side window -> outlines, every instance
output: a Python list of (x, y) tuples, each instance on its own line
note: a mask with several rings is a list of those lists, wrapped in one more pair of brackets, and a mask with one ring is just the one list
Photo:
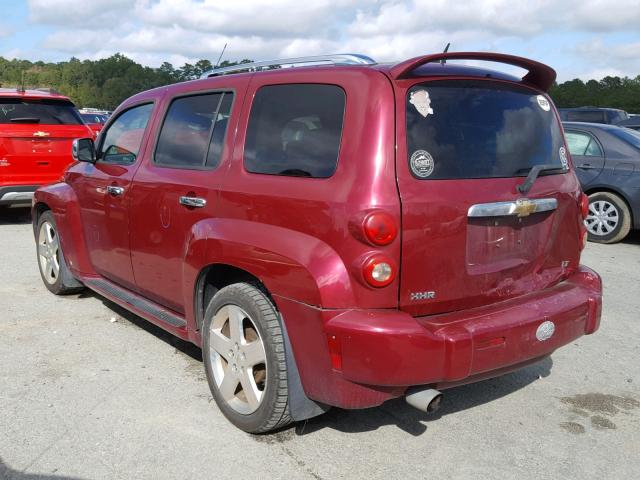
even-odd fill
[(244, 157), (244, 164), (247, 171), (262, 174), (324, 178), (332, 176), (336, 168), (342, 132), (345, 103), (345, 93), (339, 86), (320, 84), (287, 84), (261, 87), (256, 94), (250, 115)]
[(233, 93), (211, 93), (184, 97), (180, 97), (172, 101), (161, 129), (156, 148), (154, 159), (156, 164), (186, 168), (215, 168), (220, 162), (233, 97)]
[(582, 156), (598, 156), (602, 157), (603, 155), (602, 151), (598, 143), (589, 135), (584, 133), (572, 132), (566, 131), (566, 139), (571, 155)]
[(144, 104), (132, 108), (119, 115), (109, 127), (102, 135), (100, 162), (130, 165), (135, 163), (141, 144), (145, 129), (153, 109), (153, 104)]
[(603, 153), (600, 146), (594, 138), (590, 138), (590, 141), (585, 152), (586, 157), (587, 156), (591, 156), (602, 157)]

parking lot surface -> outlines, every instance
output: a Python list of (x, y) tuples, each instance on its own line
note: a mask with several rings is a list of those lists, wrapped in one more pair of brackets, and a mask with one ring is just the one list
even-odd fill
[(640, 236), (636, 233), (619, 245), (588, 244), (582, 261), (603, 275), (605, 293), (601, 330), (555, 352), (551, 358), (507, 376), (445, 391), (442, 409), (435, 415), (422, 414), (398, 399), (372, 409), (357, 411), (335, 410), (272, 435), (252, 436), (232, 427), (218, 410), (208, 391), (199, 349), (178, 340), (91, 292), (65, 297), (52, 296), (40, 281), (28, 209), (9, 209), (0, 213), (0, 478), (22, 479), (67, 478), (82, 479), (247, 478), (292, 479), (381, 478), (425, 478), (612, 479), (637, 478), (640, 465)]

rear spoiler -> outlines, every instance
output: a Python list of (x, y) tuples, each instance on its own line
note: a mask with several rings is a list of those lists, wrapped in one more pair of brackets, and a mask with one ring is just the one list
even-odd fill
[(539, 62), (521, 57), (505, 54), (478, 52), (444, 52), (435, 54), (417, 57), (404, 61), (393, 66), (389, 72), (392, 78), (397, 80), (407, 78), (417, 68), (428, 63), (441, 62), (448, 60), (475, 60), (496, 62), (516, 66), (528, 70), (527, 74), (522, 78), (522, 82), (528, 84), (546, 92), (553, 84), (556, 78), (556, 74), (555, 70), (548, 66)]

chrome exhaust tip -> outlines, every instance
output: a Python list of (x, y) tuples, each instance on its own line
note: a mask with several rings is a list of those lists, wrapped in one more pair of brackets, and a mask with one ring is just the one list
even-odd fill
[(406, 402), (413, 407), (425, 413), (433, 413), (439, 409), (442, 397), (442, 393), (440, 391), (430, 388), (426, 388), (422, 389), (413, 389), (405, 395)]

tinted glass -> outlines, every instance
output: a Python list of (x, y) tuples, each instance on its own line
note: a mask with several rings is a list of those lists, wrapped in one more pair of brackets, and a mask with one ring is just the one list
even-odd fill
[(636, 148), (640, 148), (640, 132), (634, 130), (621, 128), (615, 128), (608, 132), (617, 137), (630, 144)]
[(571, 111), (567, 113), (567, 120), (570, 121), (584, 122), (595, 123), (606, 123), (604, 112), (600, 111)]
[(81, 117), (85, 123), (99, 123), (103, 124), (106, 122), (107, 118), (106, 116), (98, 114), (86, 114), (80, 113)]
[(161, 130), (155, 154), (155, 162), (159, 164), (190, 168), (196, 167), (215, 166), (219, 163), (232, 99), (232, 93), (212, 93), (175, 99), (171, 104)]
[(627, 112), (622, 110), (619, 110), (611, 112), (610, 117), (610, 123), (616, 124), (619, 122), (626, 120), (630, 118)]
[(562, 133), (553, 110), (545, 98), (524, 87), (473, 80), (475, 81), (440, 81), (423, 83), (412, 87), (408, 93), (406, 110), (407, 114), (407, 137), (410, 167), (416, 178), (433, 179), (482, 178), (525, 176), (535, 164), (552, 164), (562, 168), (560, 149), (563, 145)]
[(266, 174), (323, 178), (330, 177), (336, 169), (341, 138), (345, 101), (344, 91), (339, 87), (331, 85), (309, 84), (291, 84), (262, 87), (255, 96), (250, 117), (245, 148), (244, 161), (245, 167), (249, 172)]
[(8, 99), (4, 98), (0, 100), (0, 124), (45, 124), (49, 125), (72, 124), (76, 125), (83, 123), (73, 104), (67, 101), (53, 100), (41, 99), (43, 100)]
[(566, 136), (567, 144), (571, 155), (582, 156), (603, 156), (600, 146), (590, 135), (582, 133), (566, 131)]
[(103, 135), (103, 140), (101, 144), (101, 161), (110, 163), (129, 164), (135, 163), (140, 147), (146, 126), (153, 108), (153, 104), (145, 104), (130, 109), (121, 114), (109, 127)]

